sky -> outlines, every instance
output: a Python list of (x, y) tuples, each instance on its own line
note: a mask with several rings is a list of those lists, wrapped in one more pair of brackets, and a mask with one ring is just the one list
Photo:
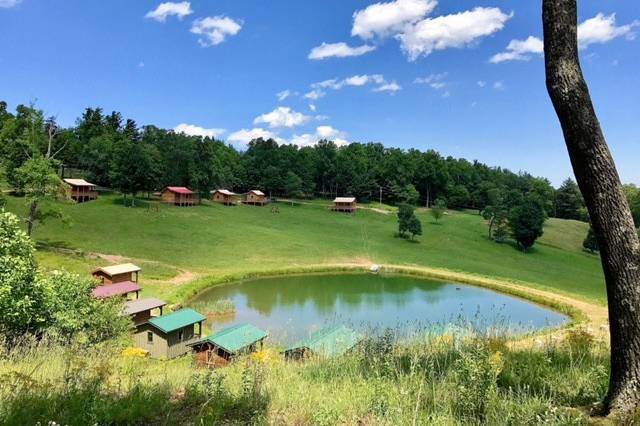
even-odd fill
[[(254, 137), (274, 137), (281, 143), (310, 144), (327, 137), (341, 144), (353, 142), (380, 142), (389, 147), (434, 149), (446, 156), (461, 157), (549, 178), (556, 186), (572, 174), (562, 134), (545, 88), (542, 46), (541, 0), (390, 0), (377, 3), (369, 0), (200, 0), (169, 2), (145, 0), (0, 0), (0, 98), (11, 107), (31, 101), (65, 126), (72, 126), (86, 107), (101, 107), (107, 112), (116, 110), (141, 125), (151, 124), (185, 133), (215, 136), (241, 149)], [(582, 65), (603, 129), (623, 181), (640, 185), (640, 39), (640, 2), (633, 0), (580, 0), (579, 5), (579, 37)]]

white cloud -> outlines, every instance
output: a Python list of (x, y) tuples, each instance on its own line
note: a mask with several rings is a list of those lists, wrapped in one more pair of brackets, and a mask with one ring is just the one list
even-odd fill
[[(346, 86), (354, 86), (358, 87), (370, 84), (383, 84), (387, 83), (383, 75), (377, 74), (370, 75), (364, 74), (362, 75), (355, 75), (342, 80), (334, 79), (325, 80), (320, 82), (313, 83), (311, 86), (313, 90), (323, 94), (319, 97), (324, 96), (324, 94), (321, 89), (328, 89), (339, 90)], [(304, 96), (310, 99), (314, 99), (314, 98), (306, 95), (311, 95), (311, 92)]]
[(352, 47), (343, 42), (327, 44), (323, 42), (321, 45), (313, 48), (308, 55), (308, 59), (313, 60), (321, 60), (332, 57), (349, 57), (360, 56), (370, 52), (376, 49), (376, 46), (364, 45), (356, 47)]
[(325, 96), (326, 93), (324, 91), (316, 89), (313, 89), (302, 96), (306, 99), (313, 100), (317, 100)]
[(478, 80), (480, 81), (477, 81), (477, 85), (482, 88), (484, 88), (486, 86), (486, 82), (482, 80)]
[(423, 84), (427, 85), (436, 90), (440, 90), (445, 88), (448, 84), (443, 80), (447, 77), (447, 73), (440, 73), (436, 74), (431, 74), (425, 77), (419, 77), (414, 80), (414, 83), (419, 84)]
[(353, 20), (352, 35), (367, 39), (377, 36), (382, 38), (401, 31), (408, 24), (414, 23), (421, 19), (433, 10), (437, 6), (437, 1), (433, 0), (397, 0), (385, 3), (376, 3), (354, 13)]
[(23, 0), (0, 0), (0, 8), (12, 8), (18, 5)]
[(317, 142), (324, 139), (333, 141), (336, 145), (341, 146), (348, 145), (349, 142), (346, 139), (346, 134), (330, 126), (318, 126), (313, 134), (307, 133), (300, 135), (294, 135), (291, 140), (290, 143), (301, 147), (317, 145)]
[(543, 54), (544, 48), (544, 44), (542, 40), (534, 36), (530, 36), (524, 40), (511, 40), (506, 49), (506, 51), (496, 54), (488, 61), (495, 64), (507, 61), (517, 60), (526, 61), (530, 59), (530, 54)]
[(292, 94), (290, 90), (285, 90), (276, 94), (276, 98), (277, 97), (279, 101), (283, 101), (288, 98)]
[(623, 36), (630, 40), (635, 39), (635, 34), (632, 29), (640, 25), (640, 21), (634, 21), (630, 24), (620, 26), (616, 26), (616, 21), (615, 12), (606, 17), (603, 13), (598, 13), (596, 16), (579, 24), (577, 29), (579, 48), (586, 48), (592, 44), (608, 42), (616, 38)]
[(173, 128), (176, 133), (183, 133), (190, 136), (200, 136), (205, 137), (216, 138), (225, 133), (227, 130), (220, 128), (205, 128), (190, 124), (182, 123)]
[[(193, 13), (190, 2), (186, 1), (181, 2), (167, 2), (159, 4), (156, 9), (148, 12), (145, 16), (145, 18), (153, 19), (159, 22), (165, 22), (169, 16), (175, 16), (180, 20)], [(0, 0), (0, 6), (1, 4), (2, 0)]]
[(504, 82), (500, 81), (497, 81), (493, 83), (493, 88), (497, 90), (504, 90), (505, 88)]
[(273, 139), (279, 142), (283, 142), (282, 138), (278, 138), (276, 134), (268, 130), (260, 128), (254, 128), (252, 129), (242, 129), (232, 133), (228, 136), (227, 140), (232, 143), (244, 145), (248, 144), (252, 140), (260, 138), (267, 139)]
[(237, 21), (225, 16), (216, 16), (214, 17), (207, 17), (195, 20), (192, 25), (190, 32), (201, 36), (198, 40), (201, 46), (206, 47), (217, 45), (225, 41), (226, 37), (235, 35), (242, 29), (242, 22)]
[(140, 61), (137, 65), (138, 68), (143, 68), (145, 67), (145, 63), (142, 61)]
[(403, 88), (394, 81), (391, 81), (393, 82), (383, 84), (373, 89), (374, 92), (388, 92), (392, 94), (402, 89)]
[(262, 124), (260, 123), (268, 124), (270, 128), (280, 128), (284, 127), (291, 128), (301, 125), (308, 121), (310, 117), (295, 111), (288, 107), (278, 107), (272, 111), (261, 115), (255, 118), (254, 124)]
[(316, 107), (314, 104), (309, 104), (308, 106), (311, 111), (314, 112), (315, 112), (317, 108)]
[(400, 34), (396, 36), (401, 42), (401, 46), (411, 62), (422, 56), (427, 56), (435, 50), (443, 50), (449, 48), (461, 48), (467, 46), (481, 38), (488, 36), (502, 29), (505, 23), (512, 15), (505, 14), (498, 8), (475, 7), (474, 9), (454, 14), (425, 19), (409, 26)]

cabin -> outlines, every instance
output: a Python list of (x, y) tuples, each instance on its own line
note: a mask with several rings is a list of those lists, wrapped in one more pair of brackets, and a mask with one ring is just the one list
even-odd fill
[(190, 352), (191, 348), (189, 345), (200, 340), (202, 332), (202, 324), (206, 318), (202, 315), (194, 310), (186, 308), (174, 312), (170, 314), (157, 317), (153, 317), (137, 326), (134, 335), (134, 340), (135, 346), (147, 351), (152, 358), (172, 359)]
[(131, 263), (126, 263), (124, 264), (107, 266), (95, 269), (92, 273), (93, 277), (100, 281), (101, 285), (106, 285), (124, 282), (133, 282), (138, 283), (138, 275), (141, 268)]
[(350, 213), (355, 212), (357, 207), (356, 202), (356, 197), (336, 197), (333, 202), (334, 204), (331, 209), (334, 211), (346, 212)]
[(94, 200), (98, 198), (98, 194), (96, 190), (96, 185), (90, 183), (83, 179), (63, 178), (66, 188), (67, 197), (79, 203), (87, 201)]
[(231, 191), (224, 189), (220, 189), (211, 191), (212, 197), (212, 201), (225, 205), (229, 206), (233, 205), (237, 205), (238, 201), (238, 195)]
[(104, 285), (100, 285), (94, 288), (92, 291), (93, 296), (97, 298), (102, 299), (119, 296), (128, 300), (132, 298), (138, 299), (141, 288), (138, 284), (130, 281), (119, 282), (119, 283)]
[(246, 194), (246, 198), (244, 202), (246, 204), (252, 205), (263, 206), (269, 203), (269, 199), (262, 191), (258, 190), (251, 190)]
[(248, 323), (244, 323), (228, 327), (217, 332), (201, 340), (190, 345), (195, 355), (195, 360), (198, 365), (204, 367), (218, 367), (226, 365), (239, 355), (255, 352), (259, 344), (261, 349), (264, 341), (268, 335), (266, 332)]
[(324, 328), (316, 332), (287, 348), (284, 353), (286, 359), (301, 360), (312, 356), (329, 357), (334, 357), (341, 356), (353, 349), (362, 340), (362, 336), (353, 329), (340, 325)]
[[(152, 318), (158, 316), (162, 316), (163, 312), (163, 307), (166, 306), (166, 302), (155, 298), (146, 298), (144, 299), (131, 300), (127, 301), (123, 309), (123, 315), (129, 316), (132, 320), (135, 326), (138, 326)], [(154, 315), (154, 311), (160, 314), (158, 315)]]
[(163, 203), (170, 204), (176, 206), (192, 206), (196, 204), (197, 200), (194, 192), (186, 187), (168, 186), (163, 188), (161, 192), (161, 199)]

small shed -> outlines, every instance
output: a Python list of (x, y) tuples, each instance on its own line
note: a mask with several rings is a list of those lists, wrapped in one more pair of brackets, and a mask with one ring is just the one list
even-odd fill
[(97, 199), (98, 195), (96, 189), (96, 185), (88, 182), (83, 179), (65, 178), (63, 180), (66, 185), (67, 196), (71, 199), (77, 202), (83, 202), (92, 200)]
[(106, 285), (130, 281), (138, 283), (138, 275), (141, 270), (141, 268), (131, 263), (126, 263), (124, 264), (114, 265), (97, 268), (92, 273), (93, 277), (99, 280), (101, 284)]
[(201, 340), (190, 345), (193, 349), (198, 365), (212, 367), (210, 366), (224, 365), (238, 355), (249, 353), (256, 351), (258, 344), (261, 348), (265, 338), (269, 335), (264, 331), (248, 323), (244, 323), (228, 327), (217, 332)]
[(206, 319), (204, 316), (192, 309), (186, 308), (174, 312), (170, 314), (151, 318), (147, 321), (137, 326), (134, 336), (134, 342), (136, 346), (147, 351), (151, 357), (160, 358), (171, 359), (188, 353), (191, 349), (189, 345), (200, 340), (202, 332), (202, 324)]
[(337, 325), (330, 327), (324, 328), (312, 334), (306, 338), (296, 343), (285, 350), (285, 357), (289, 359), (303, 359), (311, 356), (334, 357), (343, 355), (354, 348), (362, 339), (361, 335), (352, 329), (342, 325)]
[(145, 322), (154, 317), (153, 312), (154, 310), (158, 312), (161, 317), (163, 313), (163, 308), (167, 303), (163, 301), (155, 298), (147, 298), (143, 299), (131, 300), (124, 305), (123, 314), (130, 316), (135, 325), (137, 326)]
[(246, 204), (254, 205), (263, 206), (269, 203), (269, 199), (262, 191), (258, 190), (251, 190), (246, 194), (246, 198), (244, 202)]
[(347, 212), (351, 213), (356, 211), (357, 206), (355, 197), (336, 197), (333, 202), (332, 210), (335, 211)]
[(172, 186), (168, 186), (163, 188), (161, 192), (161, 198), (164, 203), (173, 205), (178, 206), (192, 206), (196, 204), (196, 197), (194, 192), (186, 187)]
[(128, 299), (135, 294), (135, 299), (138, 299), (139, 293), (142, 289), (138, 284), (130, 281), (125, 281), (114, 284), (104, 285), (100, 285), (94, 288), (92, 291), (93, 296), (101, 299), (119, 296)]
[(211, 191), (212, 197), (212, 201), (225, 205), (229, 206), (238, 204), (238, 194), (228, 190), (224, 189), (219, 189)]

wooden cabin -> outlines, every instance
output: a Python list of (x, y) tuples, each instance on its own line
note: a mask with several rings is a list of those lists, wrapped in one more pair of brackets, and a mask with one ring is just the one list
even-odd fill
[[(147, 298), (143, 299), (131, 300), (125, 303), (123, 311), (124, 315), (130, 316), (135, 326), (138, 326), (152, 318), (158, 316), (162, 316), (163, 312), (163, 308), (167, 303), (163, 301), (155, 298)], [(154, 315), (154, 313), (159, 313), (159, 315)]]
[(348, 212), (351, 213), (356, 211), (357, 206), (355, 197), (336, 197), (333, 202), (334, 204), (331, 209), (334, 211)]
[(229, 206), (238, 204), (238, 194), (228, 190), (224, 189), (220, 189), (211, 191), (212, 197), (212, 201), (225, 205)]
[(119, 283), (104, 285), (100, 285), (91, 290), (94, 297), (101, 299), (120, 296), (128, 300), (132, 298), (138, 299), (141, 288), (138, 284), (130, 281), (119, 282)]
[(189, 308), (185, 308), (174, 312), (170, 314), (157, 317), (153, 317), (137, 326), (134, 335), (134, 340), (135, 346), (147, 351), (152, 358), (171, 359), (188, 353), (192, 350), (189, 345), (200, 340), (202, 332), (202, 324), (206, 318), (199, 313)]
[(96, 185), (90, 183), (83, 179), (64, 178), (63, 180), (66, 186), (67, 197), (77, 202), (83, 202), (93, 200), (98, 198), (98, 194), (96, 190)]
[(246, 198), (244, 202), (245, 204), (263, 206), (269, 203), (269, 199), (262, 191), (258, 190), (251, 190), (246, 194)]
[(195, 355), (195, 360), (198, 366), (206, 367), (217, 367), (225, 365), (239, 355), (255, 352), (259, 345), (261, 349), (264, 341), (268, 335), (266, 332), (248, 323), (244, 323), (228, 327), (217, 332), (201, 340), (190, 345)]
[(197, 200), (194, 192), (188, 188), (184, 187), (169, 186), (162, 189), (161, 194), (161, 198), (162, 202), (176, 206), (192, 206), (196, 204)]
[(296, 343), (285, 350), (285, 358), (290, 359), (299, 360), (307, 358), (311, 356), (332, 357), (341, 356), (354, 348), (362, 340), (362, 336), (352, 329), (341, 325), (324, 328), (312, 334), (306, 338)]
[(131, 263), (126, 263), (124, 264), (107, 266), (95, 269), (92, 273), (93, 277), (99, 280), (102, 285), (106, 285), (124, 282), (133, 282), (138, 283), (138, 275), (141, 268)]

